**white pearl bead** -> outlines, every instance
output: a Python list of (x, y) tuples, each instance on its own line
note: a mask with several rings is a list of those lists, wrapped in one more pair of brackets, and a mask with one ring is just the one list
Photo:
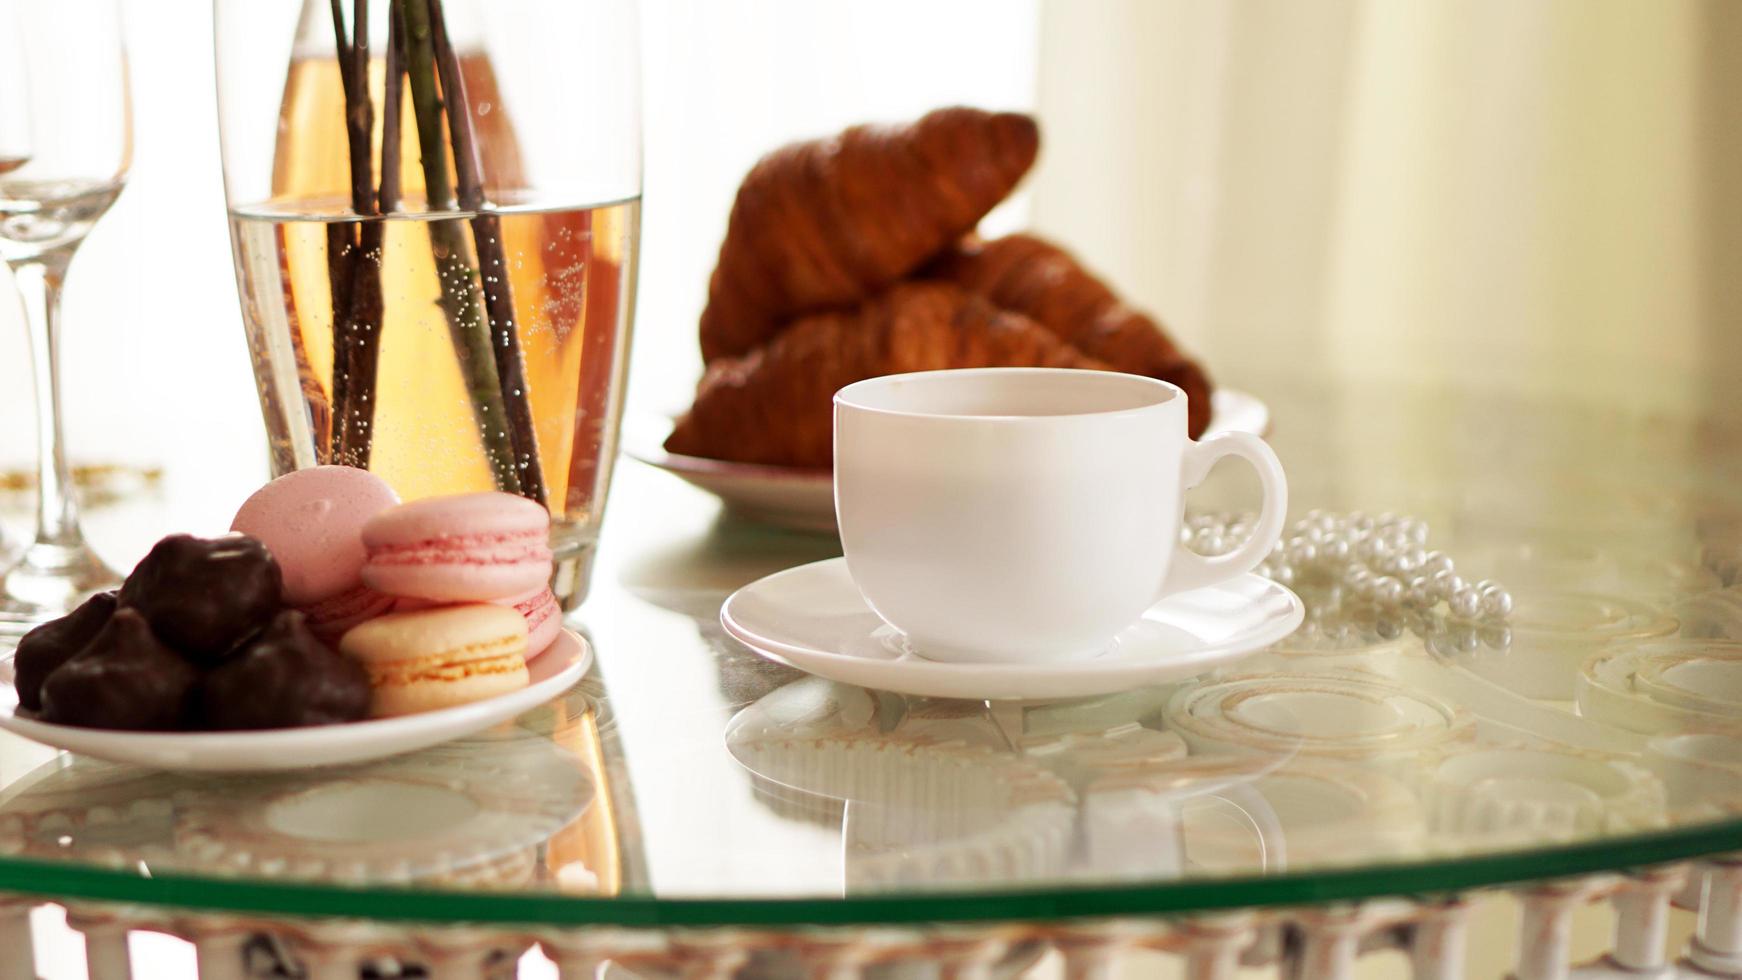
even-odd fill
[(1350, 546), (1347, 540), (1340, 538), (1332, 538), (1324, 543), (1321, 554), (1327, 559), (1339, 563), (1347, 561), (1350, 555)]
[(1464, 618), (1473, 618), (1479, 613), (1482, 607), (1482, 598), (1473, 590), (1466, 587), (1453, 592), (1449, 600), (1449, 605), (1453, 613)]
[(1407, 588), (1407, 600), (1412, 606), (1427, 607), (1434, 605), (1436, 601), (1436, 596), (1430, 585), (1421, 579), (1417, 579)]
[(1504, 590), (1498, 588), (1483, 595), (1481, 605), (1483, 613), (1491, 617), (1499, 618), (1507, 616), (1513, 611), (1513, 600), (1510, 594)]
[(1374, 581), (1374, 596), (1378, 602), (1387, 605), (1395, 605), (1401, 601), (1404, 593), (1404, 585), (1395, 578), (1390, 576), (1384, 576)]
[(1420, 547), (1412, 547), (1404, 551), (1399, 557), (1399, 564), (1404, 571), (1412, 571), (1420, 568), (1425, 560), (1425, 553)]
[(1429, 529), (1425, 522), (1412, 519), (1406, 526), (1406, 533), (1413, 544), (1419, 547), (1425, 545), (1429, 537)]
[(1448, 571), (1435, 574), (1432, 579), (1436, 591), (1445, 599), (1449, 601), (1454, 595), (1466, 589), (1467, 585), (1465, 581), (1453, 572)]
[(1373, 529), (1374, 521), (1372, 517), (1361, 511), (1354, 511), (1348, 516), (1347, 525), (1355, 530), (1364, 532)]
[(1286, 586), (1292, 584), (1296, 579), (1295, 570), (1290, 566), (1285, 565), (1276, 569), (1272, 579), (1282, 585)]
[(1364, 567), (1357, 565), (1352, 565), (1345, 570), (1343, 577), (1343, 583), (1352, 589), (1359, 588), (1361, 583), (1370, 578), (1370, 572)]
[(1426, 553), (1421, 567), (1423, 574), (1431, 576), (1437, 572), (1443, 571), (1450, 572), (1454, 566), (1451, 559), (1442, 552), (1435, 550)]

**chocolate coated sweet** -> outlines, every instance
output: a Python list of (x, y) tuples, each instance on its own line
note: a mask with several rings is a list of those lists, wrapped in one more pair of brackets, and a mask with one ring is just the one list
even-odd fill
[(86, 647), (108, 622), (117, 606), (117, 594), (111, 591), (96, 594), (66, 616), (43, 624), (27, 632), (19, 641), (14, 661), (14, 683), (21, 708), (33, 711), (41, 710), (41, 691), (43, 683), (49, 675)]
[(42, 718), (53, 723), (99, 728), (127, 730), (174, 730), (184, 727), (198, 690), (199, 672), (156, 637), (143, 615), (126, 607), (118, 608), (86, 648), (48, 675), (42, 687)]
[(301, 612), (287, 611), (278, 615), (264, 631), (207, 675), (201, 698), (206, 725), (215, 729), (267, 729), (329, 724), (359, 720), (368, 715), (372, 692), (366, 672), (359, 664), (333, 651), (311, 633)]
[(239, 644), (268, 623), (281, 607), (281, 571), (264, 546), (257, 540), (237, 533), (206, 539), (178, 533), (160, 540), (129, 576), (120, 592), (121, 605), (139, 610), (163, 642), (198, 663), (211, 664), (233, 651)]

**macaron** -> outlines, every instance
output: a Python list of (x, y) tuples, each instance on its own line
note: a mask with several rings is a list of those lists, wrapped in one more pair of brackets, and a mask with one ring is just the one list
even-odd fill
[(518, 596), (549, 582), (552, 556), (548, 541), (549, 516), (542, 504), (501, 491), (422, 499), (383, 510), (365, 523), (360, 534), (368, 556), (362, 568), (363, 583), (390, 596), (445, 601), (487, 601)]
[(306, 617), (308, 627), (317, 637), (329, 643), (335, 642), (353, 627), (397, 608), (394, 598), (377, 592), (360, 583), (355, 588), (331, 597), (295, 607)]
[(556, 639), (562, 628), (562, 610), (551, 589), (546, 585), (511, 598), (495, 600), (496, 604), (512, 607), (525, 618), (528, 630), (527, 659), (532, 659), (544, 651)]
[(306, 614), (310, 628), (320, 635), (335, 637), (369, 617), (388, 611), (391, 599), (365, 587), (361, 573), (367, 555), (360, 534), (368, 519), (399, 501), (385, 481), (366, 470), (343, 466), (321, 466), (291, 472), (270, 482), (250, 496), (235, 515), (231, 528), (262, 541), (282, 570), (284, 601)]
[(525, 659), (527, 633), (525, 618), (512, 608), (489, 604), (465, 604), (418, 611), (389, 613), (352, 628), (340, 641), (340, 652), (360, 663), (368, 674), (373, 693), (370, 714), (376, 718), (401, 716), (475, 702), (525, 687), (530, 681)]

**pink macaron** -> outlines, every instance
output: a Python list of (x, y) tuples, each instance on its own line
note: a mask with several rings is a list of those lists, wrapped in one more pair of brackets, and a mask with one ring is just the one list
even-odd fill
[(543, 585), (517, 596), (495, 600), (496, 604), (511, 606), (523, 615), (527, 622), (528, 640), (526, 656), (529, 660), (543, 651), (556, 639), (562, 628), (562, 610), (549, 586)]
[(230, 528), (260, 540), (281, 567), (284, 601), (304, 612), (318, 633), (334, 633), (387, 610), (390, 600), (365, 587), (360, 573), (367, 557), (360, 532), (370, 518), (399, 502), (395, 493), (382, 479), (365, 470), (342, 466), (321, 466), (292, 472), (267, 483), (246, 500), (235, 516)]
[(362, 540), (368, 554), (362, 570), (363, 584), (391, 596), (451, 602), (484, 601), (515, 597), (548, 583), (552, 568), (548, 511), (532, 500), (499, 491), (422, 499), (376, 513), (362, 528)]

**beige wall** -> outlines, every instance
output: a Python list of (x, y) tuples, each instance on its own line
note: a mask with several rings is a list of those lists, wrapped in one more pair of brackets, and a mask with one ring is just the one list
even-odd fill
[(1677, 409), (1714, 394), (1712, 383), (1676, 383), (1677, 377), (1742, 375), (1742, 112), (1742, 6), (1723, 0), (1409, 0), (1247, 0), (1210, 4), (1179, 0), (1054, 0), (1043, 5), (1039, 101), (1048, 147), (1034, 185), (1034, 223), (1075, 245), (1135, 298), (1160, 313), (1230, 381), (1275, 365), (1334, 363), (1351, 370), (1430, 379), (1455, 373), (1556, 390), (1625, 391), (1638, 403)]

